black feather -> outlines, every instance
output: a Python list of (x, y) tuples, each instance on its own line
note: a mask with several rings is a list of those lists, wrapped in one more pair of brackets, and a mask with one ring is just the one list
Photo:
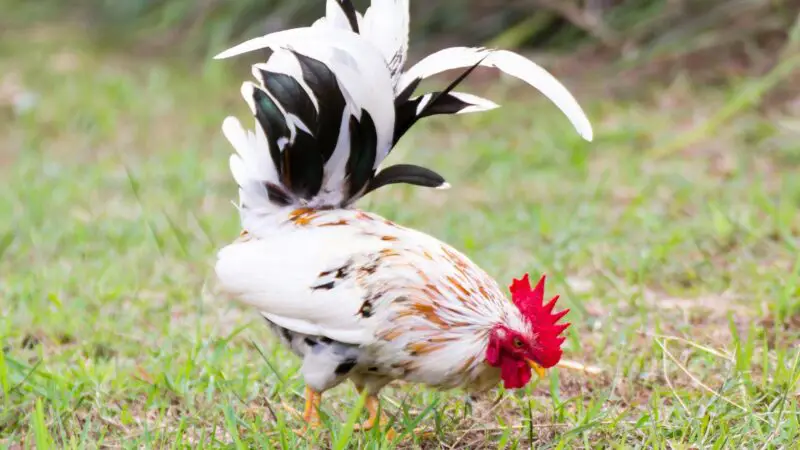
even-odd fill
[(293, 114), (299, 118), (308, 128), (313, 130), (313, 126), (317, 120), (317, 112), (311, 99), (298, 81), (289, 75), (264, 70), (260, 70), (264, 86), (267, 90), (287, 112)]
[(271, 202), (278, 204), (282, 206), (287, 206), (292, 203), (291, 198), (284, 190), (284, 189), (279, 186), (269, 182), (265, 182), (265, 187), (267, 190), (268, 197)]
[[(408, 130), (419, 119), (430, 116), (444, 114), (455, 114), (472, 105), (459, 99), (451, 93), (432, 92), (408, 101), (400, 105), (396, 106), (396, 124), (412, 124), (404, 127), (396, 125), (395, 130), (394, 143), (398, 141), (404, 132)], [(428, 99), (430, 99), (426, 108), (418, 114), (417, 109), (420, 103)]]
[(334, 373), (339, 376), (344, 375), (351, 371), (355, 366), (357, 362), (355, 359), (349, 358), (340, 363), (334, 370)]
[(393, 139), (393, 145), (397, 143), (403, 135), (417, 121), (417, 108), (424, 95), (413, 100), (407, 101), (395, 107), (395, 125)]
[(431, 99), (419, 113), (416, 113), (417, 104), (413, 106), (413, 114), (410, 114), (411, 110), (407, 105), (421, 99), (409, 100), (400, 105), (396, 105), (396, 118), (393, 142), (393, 145), (397, 143), (402, 136), (415, 124), (418, 119), (427, 115), (428, 110), (435, 107), (440, 99), (448, 97), (451, 91), (468, 77), (483, 61), (486, 56), (465, 71), (442, 91), (434, 93)]
[(324, 163), (316, 145), (314, 137), (302, 130), (297, 129), (294, 142), (284, 149), (281, 171), (282, 182), (290, 191), (300, 198), (309, 199), (317, 194), (321, 188), (324, 174)]
[(445, 88), (444, 90), (436, 93), (434, 93), (432, 100), (427, 104), (419, 114), (419, 116), (423, 116), (427, 110), (433, 107), (437, 102), (440, 98), (448, 94), (456, 87), (468, 77), (476, 68), (478, 68), (488, 55), (482, 58), (472, 66), (465, 71)]
[[(434, 115), (447, 114), (455, 114), (472, 105), (471, 103), (465, 102), (450, 93), (440, 95), (439, 91), (427, 95), (432, 95), (437, 96), (435, 100), (435, 104), (431, 105), (423, 111), (417, 116), (417, 119)], [(434, 100), (431, 101), (433, 104)]]
[(282, 328), (281, 329), (281, 333), (284, 338), (286, 341), (291, 342), (292, 340), (293, 335), (288, 329)]
[(395, 99), (395, 103), (396, 107), (401, 105), (409, 100), (421, 82), (422, 78), (416, 78), (402, 91), (396, 95)]
[(353, 32), (359, 33), (359, 29), (356, 11), (353, 4), (350, 0), (338, 0), (338, 4), (342, 9), (348, 20)]
[(404, 183), (426, 187), (439, 187), (445, 184), (445, 179), (437, 173), (429, 169), (419, 166), (407, 164), (398, 164), (386, 168), (380, 171), (375, 177), (371, 179), (366, 189), (365, 194), (387, 185), (398, 183)]
[(372, 177), (374, 173), (373, 167), (375, 162), (378, 142), (377, 133), (373, 120), (370, 115), (366, 110), (362, 110), (362, 116), (360, 121), (351, 115), (350, 122), (350, 130), (351, 146), (348, 160), (346, 173), (349, 178), (349, 186), (348, 199), (356, 196), (359, 192)]
[(266, 136), (269, 146), (271, 156), (274, 164), (279, 173), (281, 172), (281, 152), (276, 141), (281, 138), (289, 139), (290, 133), (285, 121), (285, 118), (277, 106), (269, 96), (259, 88), (253, 89), (253, 98), (256, 111), (255, 115)]
[(319, 289), (326, 290), (331, 290), (335, 286), (335, 282), (334, 281), (330, 281), (322, 284), (312, 286), (311, 289), (314, 290), (321, 290)]
[(317, 60), (298, 53), (294, 53), (300, 65), (304, 80), (316, 98), (319, 108), (316, 125), (313, 129), (317, 141), (316, 145), (325, 163), (329, 160), (335, 149), (338, 139), (346, 103), (345, 98), (340, 89), (336, 78), (332, 71), (323, 63)]

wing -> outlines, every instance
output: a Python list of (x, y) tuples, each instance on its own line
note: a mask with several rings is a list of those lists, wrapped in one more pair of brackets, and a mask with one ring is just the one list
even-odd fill
[[(360, 345), (371, 342), (374, 336), (374, 316), (362, 313), (364, 302), (373, 294), (365, 277), (374, 277), (382, 253), (397, 245), (399, 241), (384, 239), (388, 231), (405, 230), (382, 220), (364, 219), (372, 216), (361, 213), (341, 210), (318, 214), (325, 216), (323, 222), (309, 223), (311, 219), (319, 220), (319, 216), (294, 216), (284, 233), (261, 239), (243, 239), (224, 248), (219, 252), (215, 270), (223, 289), (233, 295), (240, 301), (257, 309), (270, 320), (281, 326), (300, 333), (324, 336), (340, 342)], [(359, 221), (370, 222), (362, 226), (350, 224)]]

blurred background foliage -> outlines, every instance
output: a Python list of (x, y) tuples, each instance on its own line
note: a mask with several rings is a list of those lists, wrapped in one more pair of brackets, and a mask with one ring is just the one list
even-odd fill
[[(453, 43), (536, 49), (546, 48), (550, 52), (582, 52), (626, 64), (696, 58), (702, 59), (704, 70), (709, 68), (708, 56), (724, 57), (726, 71), (741, 69), (764, 69), (774, 63), (785, 43), (800, 10), (800, 0), (465, 0), (427, 1), (413, 0), (412, 5), (412, 47), (418, 51)], [(28, 10), (26, 16), (34, 19), (71, 17), (82, 22), (104, 42), (134, 44), (138, 50), (158, 51), (168, 49), (172, 55), (177, 45), (184, 52), (205, 55), (216, 52), (231, 42), (296, 25), (309, 24), (323, 13), (325, 1), (275, 0), (72, 0), (7, 0), (15, 8)], [(369, 0), (353, 0), (360, 11), (367, 7)]]
[[(800, 0), (412, 0), (412, 60), (448, 45), (482, 45), (522, 49), (564, 82), (585, 108), (597, 133), (591, 145), (579, 141), (562, 115), (531, 89), (489, 83), (466, 90), (501, 101), (500, 112), (423, 122), (395, 157), (441, 170), (457, 188), (440, 195), (408, 187), (389, 190), (364, 206), (465, 249), (500, 279), (510, 279), (522, 265), (548, 267), (578, 315), (569, 341), (571, 357), (616, 368), (613, 379), (553, 378), (533, 396), (509, 396), (513, 402), (466, 409), (459, 394), (433, 395), (426, 390), (397, 391), (398, 417), (435, 423), (449, 441), (467, 446), (471, 437), (510, 436), (508, 423), (539, 430), (539, 440), (559, 448), (610, 441), (612, 447), (780, 448), (797, 441), (795, 377), (800, 300)], [(253, 327), (244, 334), (243, 318), (205, 295), (212, 254), (240, 231), (231, 203), (236, 191), (227, 169), (231, 148), (218, 128), (226, 114), (249, 115), (237, 88), (250, 70), (210, 60), (211, 55), (246, 38), (311, 22), (321, 15), (326, 0), (0, 0), (0, 225), (0, 448), (30, 448), (41, 440), (101, 442), (90, 447), (158, 448), (216, 435), (223, 423), (251, 444), (278, 429), (296, 443), (289, 407), (273, 422), (263, 409), (271, 403), (301, 407), (299, 378), (286, 385), (280, 373), (297, 373), (297, 360), (278, 352), (265, 355), (253, 342), (268, 342), (266, 326)], [(675, 355), (649, 331), (679, 336), (687, 345)], [(335, 417), (346, 417), (354, 397), (341, 398)], [(549, 388), (566, 388), (552, 403), (541, 396)], [(528, 448), (523, 435), (509, 445)], [(470, 84), (494, 71), (471, 74)], [(362, 12), (370, 0), (353, 0)]]

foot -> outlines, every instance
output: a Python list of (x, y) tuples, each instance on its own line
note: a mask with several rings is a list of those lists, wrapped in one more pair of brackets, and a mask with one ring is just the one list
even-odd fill
[[(368, 431), (375, 427), (375, 425), (382, 425), (387, 424), (388, 420), (384, 413), (379, 414), (379, 410), (380, 402), (378, 396), (371, 395), (367, 397), (365, 406), (369, 414), (368, 419), (360, 424), (356, 424), (354, 427), (354, 431)], [(389, 440), (393, 440), (397, 433), (390, 427), (386, 432), (386, 438)]]
[(300, 432), (304, 432), (309, 429), (318, 429), (320, 425), (319, 408), (321, 401), (322, 394), (313, 390), (309, 387), (306, 387), (305, 392), (305, 406), (303, 416), (303, 420), (307, 423)]
[[(356, 424), (354, 428), (355, 431), (368, 431), (372, 429), (378, 421), (379, 400), (377, 396), (371, 395), (367, 397), (365, 406), (369, 414), (368, 419), (360, 424)], [(381, 423), (385, 423), (387, 418), (381, 413)]]

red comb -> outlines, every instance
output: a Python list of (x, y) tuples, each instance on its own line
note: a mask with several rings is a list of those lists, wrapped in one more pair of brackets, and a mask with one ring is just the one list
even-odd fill
[(560, 360), (561, 354), (561, 345), (566, 338), (558, 336), (571, 325), (569, 323), (558, 324), (556, 323), (569, 312), (569, 308), (553, 314), (553, 310), (559, 296), (553, 297), (548, 303), (544, 304), (544, 291), (546, 276), (542, 276), (536, 286), (531, 290), (529, 275), (525, 274), (520, 280), (514, 279), (510, 287), (512, 301), (531, 325), (533, 330), (536, 334), (540, 348), (536, 351), (540, 364), (544, 367), (549, 367), (556, 364)]

